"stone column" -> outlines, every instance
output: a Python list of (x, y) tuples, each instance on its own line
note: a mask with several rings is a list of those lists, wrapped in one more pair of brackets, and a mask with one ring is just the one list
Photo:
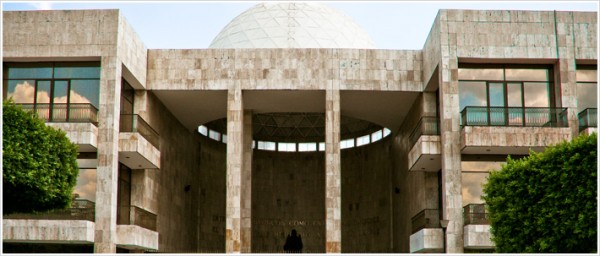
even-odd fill
[(241, 253), (241, 187), (243, 160), (243, 146), (244, 136), (243, 132), (244, 122), (244, 117), (242, 91), (240, 87), (236, 87), (228, 89), (227, 112), (227, 130), (228, 140), (227, 144), (226, 185), (226, 249), (226, 253)]
[(95, 224), (94, 251), (97, 253), (116, 253), (116, 231), (118, 176), (118, 150), (120, 107), (121, 73), (121, 64), (115, 56), (108, 56), (101, 59), (100, 101), (98, 117), (99, 121), (98, 128), (98, 160), (96, 184)]
[(325, 144), (326, 160), (325, 167), (326, 187), (325, 195), (326, 223), (325, 227), (326, 235), (326, 253), (341, 253), (341, 164), (340, 141), (340, 91), (336, 88), (330, 88), (326, 90), (326, 99), (325, 122), (326, 129)]
[(572, 138), (579, 136), (579, 124), (577, 108), (578, 108), (576, 74), (576, 48), (574, 39), (575, 35), (573, 24), (573, 12), (556, 12), (555, 10), (554, 15), (556, 38), (557, 47), (556, 47), (558, 62), (558, 68), (554, 68), (559, 74), (554, 76), (561, 79), (555, 81), (555, 88), (560, 91), (560, 103), (563, 108), (568, 108), (568, 123), (571, 130)]
[(244, 111), (243, 128), (243, 164), (241, 178), (241, 247), (241, 253), (252, 253), (251, 239), (252, 229), (251, 217), (252, 209), (252, 158), (253, 151), (252, 146), (253, 141), (252, 122), (252, 111), (248, 110)]
[[(440, 125), (442, 152), (441, 151), (442, 163), (442, 188), (443, 218), (449, 221), (446, 231), (446, 245), (445, 252), (450, 253), (463, 253), (464, 249), (462, 205), (461, 157), (460, 140), (461, 136), (460, 129), (460, 116), (458, 86), (458, 70), (457, 45), (450, 43), (456, 40), (441, 40), (441, 53), (439, 93), (441, 107), (440, 116)], [(441, 25), (440, 31), (442, 38), (447, 37), (456, 37), (456, 34), (449, 33), (447, 24), (447, 12), (442, 10), (439, 14)]]

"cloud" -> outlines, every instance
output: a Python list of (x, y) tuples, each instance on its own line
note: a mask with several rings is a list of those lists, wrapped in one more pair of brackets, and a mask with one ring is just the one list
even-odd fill
[[(35, 89), (34, 85), (32, 85), (27, 81), (22, 82), (24, 83), (20, 83), (15, 86), (14, 92), (9, 91), (7, 97), (10, 98), (12, 97), (15, 103), (33, 103), (33, 99), (35, 94)], [(71, 103), (91, 103), (90, 100), (74, 91), (70, 90), (70, 99)], [(37, 95), (37, 103), (49, 103), (50, 99), (49, 92), (44, 91), (40, 91)], [(67, 95), (63, 96), (54, 98), (54, 103), (67, 103)]]
[(52, 10), (53, 8), (53, 3), (48, 1), (42, 1), (44, 2), (39, 2), (27, 3), (32, 6), (38, 10)]
[(86, 199), (90, 200), (95, 202), (96, 198), (96, 169), (81, 169), (80, 168), (76, 186), (73, 192), (79, 194), (79, 198)]

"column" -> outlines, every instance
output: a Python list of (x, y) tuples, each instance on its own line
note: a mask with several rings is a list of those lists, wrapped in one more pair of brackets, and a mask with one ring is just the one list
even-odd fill
[(112, 56), (101, 58), (100, 105), (98, 116), (99, 121), (98, 132), (98, 161), (96, 183), (95, 224), (94, 249), (95, 253), (116, 253), (116, 231), (118, 176), (118, 150), (120, 107), (121, 69), (121, 65), (117, 58)]
[(252, 111), (248, 110), (244, 111), (243, 128), (243, 164), (241, 178), (241, 200), (241, 247), (241, 253), (251, 253), (252, 251), (251, 243), (252, 227), (251, 219), (252, 207), (252, 188), (252, 156), (253, 152), (252, 145), (253, 141), (252, 122)]
[(244, 133), (243, 135), (244, 118), (242, 94), (242, 90), (238, 87), (228, 89), (227, 110), (227, 130), (228, 140), (227, 144), (226, 183), (226, 248), (225, 246), (226, 253), (241, 253), (241, 188), (243, 157), (243, 149)]
[(439, 93), (441, 108), (440, 115), (441, 149), (442, 167), (442, 209), (443, 219), (449, 220), (446, 232), (446, 244), (445, 253), (463, 253), (464, 248), (463, 235), (462, 197), (460, 132), (460, 117), (458, 87), (458, 59), (456, 56), (456, 45), (447, 46), (442, 43), (442, 56), (440, 72), (440, 89)]
[(326, 187), (325, 196), (326, 223), (325, 227), (326, 235), (326, 253), (341, 253), (341, 165), (340, 142), (340, 93), (339, 89), (329, 88), (326, 92), (326, 99), (325, 122), (326, 129), (325, 142), (326, 161), (325, 166)]

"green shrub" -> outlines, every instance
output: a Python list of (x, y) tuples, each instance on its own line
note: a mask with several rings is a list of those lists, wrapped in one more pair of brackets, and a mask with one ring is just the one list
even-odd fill
[(530, 156), (519, 160), (508, 160), (501, 170), (491, 172), (485, 185), (483, 199), (489, 208), (492, 238), (496, 245), (496, 251), (503, 253), (588, 253), (597, 252), (597, 133), (589, 136), (579, 136), (570, 142), (566, 142), (550, 147), (540, 153), (531, 152)]
[(77, 156), (77, 146), (71, 143), (64, 132), (45, 125), (43, 121), (31, 113), (23, 110), (10, 100), (3, 103), (3, 150), (2, 154), (3, 166), (3, 214), (8, 214), (18, 212), (24, 213), (54, 209), (67, 208), (70, 204), (73, 190), (78, 175)]

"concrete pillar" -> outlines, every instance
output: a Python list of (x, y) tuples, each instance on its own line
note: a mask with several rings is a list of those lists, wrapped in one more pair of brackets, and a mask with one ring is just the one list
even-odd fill
[[(446, 230), (446, 247), (445, 251), (448, 253), (463, 253), (464, 249), (463, 234), (463, 229), (464, 223), (462, 213), (462, 195), (460, 133), (460, 116), (458, 86), (458, 57), (456, 56), (457, 46), (450, 44), (451, 40), (445, 41), (442, 40), (441, 45), (440, 81), (440, 102), (441, 106), (440, 121), (442, 152), (442, 207), (443, 219), (449, 220), (448, 226)], [(451, 34), (448, 32), (447, 19), (447, 12), (442, 10), (439, 14), (440, 20), (442, 24), (440, 32), (449, 37), (456, 37), (456, 34)]]
[(340, 91), (336, 88), (326, 89), (326, 100), (325, 121), (326, 131), (325, 141), (326, 145), (325, 149), (326, 155), (325, 171), (326, 181), (325, 201), (326, 217), (326, 253), (341, 253), (341, 163), (340, 140)]
[(95, 253), (116, 253), (116, 228), (117, 206), (118, 172), (118, 146), (120, 111), (121, 65), (117, 58), (113, 56), (108, 56), (101, 59), (100, 102), (98, 117), (101, 121), (98, 125), (98, 161), (96, 183), (95, 226), (94, 249)]
[(252, 253), (252, 248), (251, 243), (252, 225), (251, 221), (252, 205), (252, 156), (253, 152), (252, 145), (253, 141), (252, 122), (252, 111), (248, 110), (244, 111), (243, 128), (243, 161), (241, 185), (241, 240), (241, 253)]
[(227, 145), (226, 184), (226, 235), (225, 239), (226, 243), (226, 253), (241, 253), (241, 187), (243, 160), (243, 146), (244, 136), (243, 132), (244, 124), (244, 117), (242, 93), (241, 88), (237, 87), (228, 89), (227, 112), (227, 129), (228, 141)]

